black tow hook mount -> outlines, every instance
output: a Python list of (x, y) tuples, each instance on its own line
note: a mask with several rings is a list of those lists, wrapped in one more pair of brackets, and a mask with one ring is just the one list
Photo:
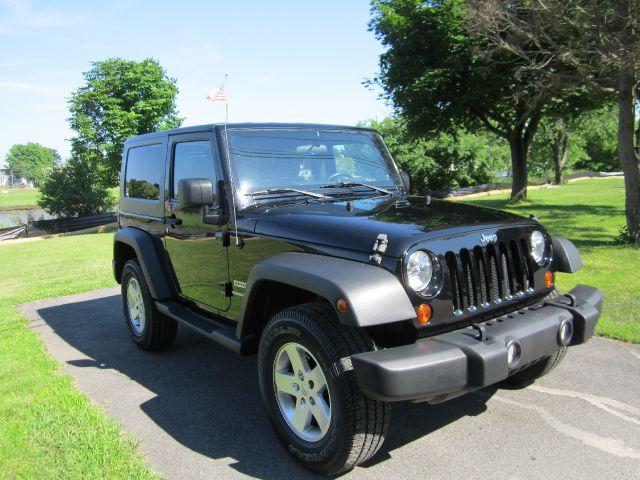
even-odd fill
[(569, 312), (573, 316), (572, 323), (574, 331), (574, 339), (580, 338), (583, 340), (571, 344), (582, 343), (589, 337), (585, 335), (585, 327), (587, 323), (587, 319), (585, 316), (584, 312), (579, 309), (577, 299), (575, 295), (569, 293), (562, 296), (544, 302), (545, 307), (547, 305), (554, 307), (563, 309)]
[(487, 340), (487, 336), (486, 327), (483, 325), (476, 324), (472, 324), (471, 327), (478, 332), (477, 340), (481, 341), (485, 341)]

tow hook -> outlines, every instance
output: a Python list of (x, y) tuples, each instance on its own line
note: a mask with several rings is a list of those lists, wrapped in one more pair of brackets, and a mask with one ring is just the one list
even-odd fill
[(470, 326), (478, 332), (478, 336), (475, 338), (480, 341), (485, 341), (487, 340), (487, 336), (486, 327), (483, 325), (475, 324), (473, 324)]

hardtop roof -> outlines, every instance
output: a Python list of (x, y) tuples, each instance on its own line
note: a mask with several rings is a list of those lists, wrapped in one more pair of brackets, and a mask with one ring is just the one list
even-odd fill
[(263, 122), (259, 123), (251, 123), (246, 122), (242, 123), (231, 123), (227, 124), (223, 123), (208, 124), (178, 128), (153, 132), (132, 137), (127, 139), (126, 143), (142, 141), (174, 135), (204, 132), (209, 132), (222, 129), (226, 127), (230, 129), (237, 128), (300, 128), (307, 129), (312, 128), (335, 129), (344, 129), (357, 130), (376, 131), (372, 128), (330, 124), (304, 123), (267, 123)]

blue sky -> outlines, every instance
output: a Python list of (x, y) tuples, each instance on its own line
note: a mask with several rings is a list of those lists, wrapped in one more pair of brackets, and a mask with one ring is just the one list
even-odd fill
[(382, 47), (368, 30), (369, 0), (195, 1), (178, 2), (123, 0), (95, 2), (91, 1), (46, 1), (0, 0), (0, 163), (13, 144), (33, 141), (58, 150), (64, 159), (70, 151), (67, 140), (74, 134), (68, 127), (67, 99), (83, 82), (82, 73), (91, 68), (91, 62), (114, 57), (136, 60), (152, 57), (158, 60), (170, 76), (177, 79), (180, 92), (176, 103), (185, 126), (224, 121), (224, 105), (205, 100), (208, 92), (223, 81), (225, 72), (229, 74), (230, 121), (294, 121), (351, 124), (370, 118), (382, 118), (391, 111), (378, 97), (379, 92), (367, 90), (362, 81), (375, 75)]

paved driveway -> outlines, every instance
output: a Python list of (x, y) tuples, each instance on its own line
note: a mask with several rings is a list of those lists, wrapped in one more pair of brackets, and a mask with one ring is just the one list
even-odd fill
[[(23, 305), (23, 312), (44, 341), (51, 355), (62, 363), (64, 371), (77, 378), (77, 386), (141, 441), (141, 447), (153, 468), (166, 478), (309, 478), (314, 477), (293, 462), (270, 429), (262, 410), (257, 387), (255, 357), (242, 358), (181, 327), (172, 350), (162, 353), (144, 353), (134, 346), (123, 323), (118, 289), (113, 288)], [(486, 389), (437, 406), (407, 403), (394, 405), (391, 430), (381, 451), (371, 462), (348, 473), (342, 478), (405, 478), (526, 479), (640, 479), (640, 346), (596, 338), (586, 345), (572, 348), (564, 363), (550, 375), (529, 388), (521, 390)]]

